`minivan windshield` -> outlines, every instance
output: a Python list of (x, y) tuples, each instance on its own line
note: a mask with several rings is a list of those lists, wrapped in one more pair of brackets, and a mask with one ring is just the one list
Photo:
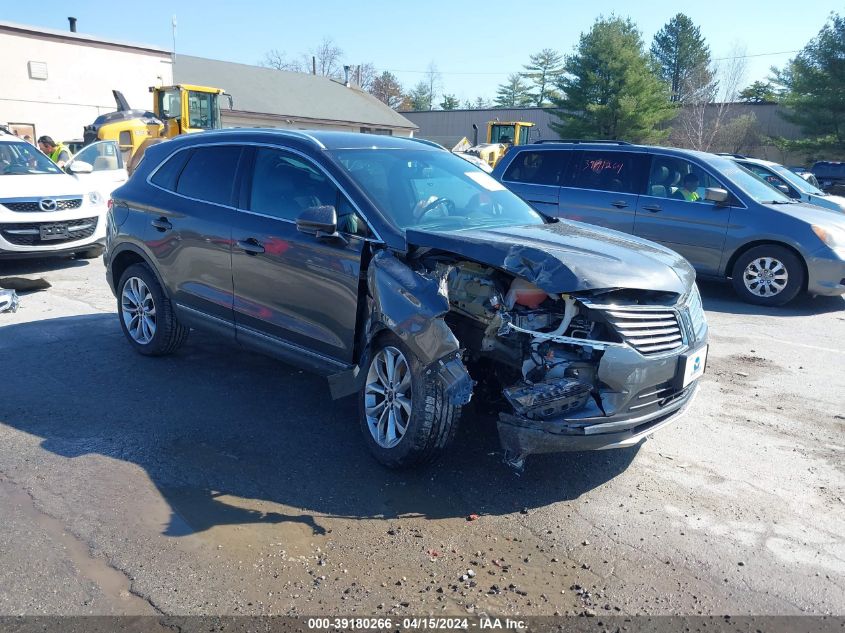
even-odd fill
[(769, 204), (785, 204), (793, 202), (789, 197), (754, 174), (746, 168), (731, 160), (720, 157), (714, 157), (709, 161), (710, 165), (758, 203)]
[(526, 203), (487, 174), (446, 151), (391, 149), (368, 149), (339, 150), (333, 153), (334, 157), (382, 214), (400, 229), (421, 228), (436, 230), (454, 230), (543, 223), (543, 218)]
[(0, 175), (29, 175), (63, 173), (61, 169), (37, 148), (29, 143), (21, 141), (22, 142), (0, 143)]

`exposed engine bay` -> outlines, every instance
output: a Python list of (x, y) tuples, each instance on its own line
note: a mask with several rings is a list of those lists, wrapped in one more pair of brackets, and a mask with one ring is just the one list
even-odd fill
[[(593, 284), (601, 275), (573, 278), (573, 265), (562, 266), (563, 252), (545, 252), (534, 246), (503, 245), (501, 257), (493, 257), (488, 249), (479, 249), (480, 255), (501, 261), (501, 265), (476, 261), (433, 247), (422, 247), (404, 257), (384, 250), (375, 254), (367, 271), (368, 305), (362, 333), (369, 341), (385, 328), (401, 339), (426, 367), (426, 374), (436, 374), (443, 384), (445, 397), (453, 407), (465, 406), (474, 397), (497, 410), (499, 435), (507, 464), (521, 470), (527, 455), (534, 453), (601, 449), (635, 445), (685, 410), (695, 392), (696, 383), (685, 379), (686, 368), (695, 366), (706, 351), (707, 326), (694, 283), (680, 276), (648, 279), (628, 276), (633, 288)], [(356, 390), (354, 375), (330, 383), (336, 398)], [(573, 288), (562, 292), (552, 292), (556, 288)], [(429, 239), (421, 233), (415, 239)]]
[(486, 360), (493, 363), (493, 373), (501, 384), (503, 396), (517, 413), (531, 419), (548, 419), (583, 409), (598, 389), (597, 368), (605, 348), (619, 343), (618, 336), (604, 323), (597, 321), (577, 298), (568, 294), (552, 295), (523, 280), (475, 263), (465, 262), (458, 265), (439, 263), (435, 272), (445, 279), (451, 310), (446, 320), (466, 351), (467, 362), (476, 365)]

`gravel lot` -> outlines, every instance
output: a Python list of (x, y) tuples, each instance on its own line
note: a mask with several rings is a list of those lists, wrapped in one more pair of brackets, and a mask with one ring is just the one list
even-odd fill
[(411, 473), (387, 472), (370, 459), (358, 434), (353, 400), (332, 402), (324, 380), (195, 333), (180, 354), (162, 360), (139, 357), (122, 338), (100, 260), (0, 262), (0, 274), (47, 278), (51, 289), (23, 295), (17, 314), (0, 314), (0, 347), (4, 370), (0, 399), (0, 614), (461, 614), (481, 611), (504, 614), (845, 614), (845, 299), (803, 299), (780, 311), (737, 303), (727, 285), (702, 286), (712, 334), (709, 369), (691, 413), (635, 450), (532, 457), (520, 478), (503, 465), (492, 421), (482, 414), (468, 416), (448, 457), (438, 465)]

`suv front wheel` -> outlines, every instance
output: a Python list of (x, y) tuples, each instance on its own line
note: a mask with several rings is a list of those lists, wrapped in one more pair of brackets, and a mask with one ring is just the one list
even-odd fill
[(378, 461), (391, 468), (402, 468), (432, 461), (443, 452), (455, 435), (460, 408), (451, 404), (445, 396), (443, 384), (435, 372), (426, 373), (420, 360), (395, 336), (384, 334), (374, 343), (364, 386), (359, 396), (360, 420), (361, 428), (369, 449)]
[(133, 264), (124, 272), (118, 284), (117, 293), (118, 312), (121, 326), (125, 336), (137, 351), (144, 355), (157, 356), (170, 354), (183, 344), (187, 337), (189, 330), (178, 322), (171, 303), (152, 271), (144, 264)]
[(751, 303), (768, 306), (782, 306), (792, 300), (801, 290), (805, 281), (805, 272), (799, 257), (786, 248), (773, 244), (754, 247), (741, 255), (735, 262), (732, 273), (733, 286), (742, 299)]

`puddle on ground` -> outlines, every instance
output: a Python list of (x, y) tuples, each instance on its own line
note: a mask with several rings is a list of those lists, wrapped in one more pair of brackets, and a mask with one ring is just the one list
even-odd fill
[(62, 522), (40, 511), (35, 507), (32, 497), (22, 489), (8, 480), (0, 479), (0, 496), (4, 497), (37, 525), (54, 541), (61, 544), (65, 554), (74, 565), (82, 578), (96, 585), (117, 612), (127, 615), (149, 615), (157, 613), (150, 603), (131, 592), (131, 581), (120, 571), (108, 565), (103, 559), (92, 556), (90, 549), (84, 542), (65, 530)]

